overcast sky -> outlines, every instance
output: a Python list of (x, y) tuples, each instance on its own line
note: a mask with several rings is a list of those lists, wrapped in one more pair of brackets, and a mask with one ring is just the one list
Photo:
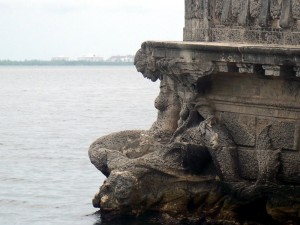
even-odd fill
[(10, 59), (14, 60), (33, 59), (50, 59), (55, 56), (64, 56), (75, 57), (93, 53), (105, 57), (118, 54), (134, 54), (139, 48), (142, 42), (148, 40), (182, 40), (182, 31), (184, 24), (184, 0), (0, 0), (0, 59)]

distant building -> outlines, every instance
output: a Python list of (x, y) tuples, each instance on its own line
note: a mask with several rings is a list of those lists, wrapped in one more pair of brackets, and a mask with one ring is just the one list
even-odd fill
[(91, 55), (87, 55), (80, 57), (77, 58), (77, 61), (81, 61), (92, 62), (103, 62), (104, 60), (104, 58), (102, 57), (100, 57), (94, 54), (89, 54)]
[(122, 55), (112, 56), (106, 60), (103, 59), (105, 58), (95, 55), (97, 54), (86, 54), (88, 55), (81, 56), (75, 59), (69, 57), (63, 56), (52, 57), (51, 61), (58, 62), (104, 62), (123, 63), (133, 63), (134, 61), (134, 55)]
[(134, 61), (134, 57), (133, 55), (129, 55), (123, 56), (117, 55), (119, 56), (112, 56), (105, 61), (110, 62), (128, 62), (133, 63)]

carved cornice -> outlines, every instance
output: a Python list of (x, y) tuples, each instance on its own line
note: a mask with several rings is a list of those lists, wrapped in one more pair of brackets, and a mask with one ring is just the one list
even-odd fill
[(145, 77), (155, 81), (165, 75), (187, 86), (194, 86), (204, 77), (218, 72), (227, 73), (235, 73), (254, 74), (279, 77), (283, 76), (287, 79), (298, 79), (300, 67), (300, 46), (271, 46), (244, 44), (236, 44), (197, 42), (145, 42), (137, 53), (135, 59), (135, 64), (138, 71), (142, 73)]
[[(174, 80), (187, 86), (193, 87), (202, 78), (208, 75), (212, 74), (215, 68), (215, 63), (210, 60), (206, 60), (205, 58), (197, 59), (192, 59), (190, 53), (180, 52), (179, 55), (165, 57), (161, 55), (159, 55), (165, 51), (155, 47), (156, 46), (151, 44), (156, 42), (146, 42), (142, 44), (142, 48), (137, 52), (135, 57), (134, 64), (136, 67), (138, 72), (142, 72), (143, 76), (155, 82), (158, 79), (162, 79), (163, 75), (168, 76)], [(178, 51), (174, 49), (176, 53)], [(172, 51), (172, 49), (169, 50)]]
[(213, 62), (211, 61), (200, 60), (196, 60), (181, 58), (161, 58), (163, 59), (159, 59), (156, 63), (158, 69), (161, 73), (170, 77), (175, 80), (179, 81), (180, 83), (184, 83), (187, 85), (194, 85), (203, 77), (212, 74), (213, 71), (215, 66)]

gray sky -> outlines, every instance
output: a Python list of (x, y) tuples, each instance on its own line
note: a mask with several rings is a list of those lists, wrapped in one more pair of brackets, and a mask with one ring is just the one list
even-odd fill
[(184, 24), (184, 0), (0, 0), (0, 59), (10, 59), (14, 60), (33, 59), (50, 59), (55, 56), (64, 56), (75, 57), (93, 53), (105, 57), (118, 54), (134, 54), (139, 48), (142, 42), (148, 40), (182, 40), (182, 31)]

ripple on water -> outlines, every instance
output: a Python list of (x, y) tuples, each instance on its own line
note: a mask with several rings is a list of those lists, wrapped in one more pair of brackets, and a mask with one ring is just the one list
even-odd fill
[(150, 82), (140, 76), (133, 67), (1, 67), (0, 72), (0, 122), (0, 225), (18, 224), (23, 225), (92, 225), (100, 223), (98, 216), (93, 214), (96, 210), (92, 207), (91, 199), (105, 178), (91, 164), (88, 158), (87, 148), (98, 137), (116, 131), (131, 129), (146, 129), (150, 127), (156, 116), (156, 111), (153, 106), (154, 100), (158, 93), (158, 84)]

